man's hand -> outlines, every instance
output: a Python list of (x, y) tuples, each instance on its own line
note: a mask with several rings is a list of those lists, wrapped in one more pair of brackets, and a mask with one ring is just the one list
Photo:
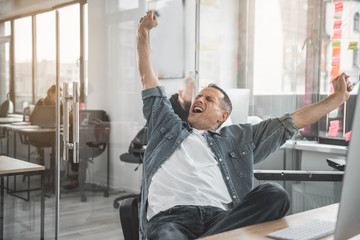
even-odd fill
[(317, 103), (307, 106), (296, 111), (291, 114), (292, 118), (293, 118), (295, 127), (299, 129), (312, 124), (319, 120), (319, 119), (338, 107), (343, 103), (350, 97), (350, 93), (352, 90), (352, 85), (348, 78), (350, 77), (344, 73), (335, 78), (332, 82), (334, 90), (334, 93)]
[(138, 33), (147, 33), (153, 28), (157, 26), (158, 24), (157, 18), (153, 11), (148, 11), (145, 16), (142, 17), (139, 22), (137, 29)]
[(339, 97), (343, 99), (343, 101), (347, 101), (350, 96), (350, 92), (353, 90), (352, 85), (349, 79), (349, 76), (344, 73), (342, 73), (342, 74), (335, 78), (332, 82), (334, 90), (334, 94)]

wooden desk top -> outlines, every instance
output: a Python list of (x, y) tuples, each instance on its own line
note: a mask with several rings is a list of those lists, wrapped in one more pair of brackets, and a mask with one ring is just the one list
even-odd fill
[(44, 166), (28, 162), (5, 156), (0, 156), (0, 175), (15, 173), (18, 173), (36, 171), (45, 170)]
[(22, 122), (23, 120), (23, 118), (13, 117), (0, 117), (0, 124), (12, 123), (17, 122)]
[(56, 128), (40, 128), (39, 126), (35, 125), (10, 125), (12, 126), (7, 126), (7, 130), (8, 129), (12, 131), (20, 132), (25, 133), (40, 133), (55, 132), (56, 130)]
[[(265, 236), (268, 235), (267, 234), (281, 229), (287, 227), (299, 225), (311, 220), (318, 219), (336, 221), (338, 209), (338, 204), (334, 204), (327, 206), (303, 212), (296, 214), (290, 215), (277, 220), (249, 226), (210, 236), (202, 239), (211, 240), (228, 240), (249, 239), (253, 240), (256, 239), (272, 239)], [(332, 235), (328, 236), (320, 239), (333, 239)]]

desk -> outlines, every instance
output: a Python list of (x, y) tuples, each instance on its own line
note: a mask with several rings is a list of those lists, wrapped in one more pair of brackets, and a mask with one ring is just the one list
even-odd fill
[(21, 118), (17, 117), (1, 117), (0, 120), (0, 124), (5, 124), (17, 122), (22, 122), (23, 120), (22, 116)]
[[(266, 237), (267, 234), (281, 229), (287, 227), (299, 225), (311, 220), (318, 219), (336, 221), (337, 214), (338, 210), (338, 204), (334, 204), (327, 206), (292, 215), (287, 216), (277, 220), (267, 222), (249, 226), (210, 236), (202, 239), (211, 240), (223, 240), (252, 239), (250, 240), (259, 239), (272, 239)], [(332, 235), (328, 236), (320, 239), (333, 239)]]
[(35, 164), (20, 160), (4, 156), (0, 156), (0, 170), (1, 184), (0, 207), (1, 205), (0, 214), (0, 238), (3, 239), (4, 237), (4, 177), (7, 176), (16, 175), (41, 174), (41, 214), (40, 235), (41, 239), (44, 239), (44, 215), (45, 207), (44, 202), (45, 204), (44, 195), (44, 178), (43, 173), (46, 167), (36, 164)]
[[(16, 159), (16, 133), (25, 135), (27, 138), (32, 134), (48, 134), (53, 133), (54, 135), (56, 130), (55, 128), (41, 128), (38, 126), (34, 125), (20, 126), (8, 125), (6, 126), (7, 136), (7, 155), (9, 155), (9, 133), (10, 131), (14, 132), (14, 156)], [(27, 141), (28, 147), (28, 161), (30, 161), (30, 145), (29, 141)], [(55, 144), (55, 135), (54, 136), (54, 146)], [(26, 143), (26, 140), (21, 141)]]

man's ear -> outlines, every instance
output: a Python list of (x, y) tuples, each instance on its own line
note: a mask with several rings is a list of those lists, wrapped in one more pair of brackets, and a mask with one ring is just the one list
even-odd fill
[(222, 113), (222, 114), (219, 120), (221, 122), (225, 122), (229, 116), (229, 112), (224, 110)]
[(184, 91), (180, 89), (178, 92), (179, 98), (182, 98), (183, 92)]

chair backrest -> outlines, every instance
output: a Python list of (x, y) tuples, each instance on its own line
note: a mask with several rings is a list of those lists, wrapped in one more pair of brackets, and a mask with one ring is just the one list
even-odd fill
[(80, 155), (88, 150), (91, 150), (91, 158), (97, 157), (104, 152), (109, 142), (110, 134), (110, 125), (109, 118), (105, 111), (101, 110), (80, 110), (79, 114), (80, 128)]
[(141, 129), (130, 143), (129, 147), (128, 152), (120, 155), (120, 160), (124, 162), (133, 163), (142, 163), (143, 156), (145, 151), (145, 148), (147, 144), (147, 128), (145, 125), (145, 127)]
[(7, 117), (8, 112), (9, 108), (9, 104), (8, 100), (6, 100), (1, 104), (0, 109), (0, 117)]

